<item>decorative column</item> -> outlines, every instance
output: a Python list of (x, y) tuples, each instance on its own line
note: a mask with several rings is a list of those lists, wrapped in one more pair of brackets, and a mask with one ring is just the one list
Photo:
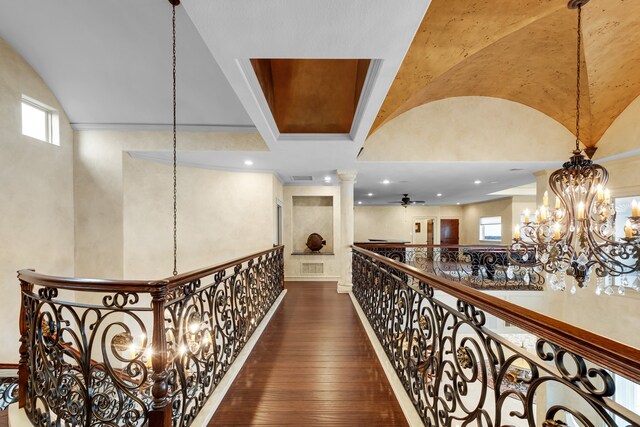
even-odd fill
[(353, 170), (338, 170), (337, 175), (340, 181), (340, 196), (341, 216), (340, 214), (341, 230), (340, 247), (338, 253), (340, 260), (341, 277), (337, 289), (338, 293), (346, 293), (351, 291), (352, 285), (352, 254), (351, 247), (354, 241), (354, 187), (357, 171)]

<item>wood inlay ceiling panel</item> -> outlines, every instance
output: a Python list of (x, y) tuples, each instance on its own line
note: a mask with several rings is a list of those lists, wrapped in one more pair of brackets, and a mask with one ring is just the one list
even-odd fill
[(283, 133), (336, 133), (345, 134), (350, 132), (370, 61), (366, 59), (251, 59), (253, 67), (279, 131)]
[[(497, 1), (433, 0), (372, 128), (372, 133), (385, 123), (410, 109), (435, 100), (456, 96), (488, 96), (508, 99), (537, 109), (558, 121), (575, 133), (575, 91), (576, 11), (567, 9), (565, 0), (545, 1), (541, 0)], [(640, 3), (626, 0), (598, 0), (589, 3), (583, 10), (583, 44), (581, 141), (587, 146), (594, 146), (615, 119), (640, 93), (640, 7)]]

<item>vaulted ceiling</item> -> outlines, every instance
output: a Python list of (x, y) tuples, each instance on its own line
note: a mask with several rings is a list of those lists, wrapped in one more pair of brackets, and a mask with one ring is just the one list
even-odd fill
[[(440, 99), (461, 96), (484, 96), (501, 98), (524, 104), (545, 113), (575, 133), (576, 55), (577, 12), (567, 8), (565, 0), (433, 0), (410, 47), (403, 63), (371, 129), (371, 134), (396, 117), (418, 106)], [(582, 26), (583, 33), (581, 127), (581, 140), (588, 147), (595, 146), (609, 126), (640, 93), (640, 2), (627, 0), (595, 0), (583, 7)]]
[[(496, 197), (489, 194), (533, 180), (532, 172), (559, 166), (572, 149), (575, 115), (576, 12), (566, 8), (566, 0), (403, 0), (401, 6), (390, 0), (273, 0), (184, 0), (177, 10), (178, 40), (178, 121), (180, 130), (221, 131), (259, 132), (264, 142), (260, 150), (184, 152), (179, 145), (179, 161), (194, 166), (246, 171), (245, 159), (254, 160), (251, 170), (275, 172), (287, 184), (294, 184), (291, 175), (314, 175), (314, 185), (324, 185), (324, 176), (335, 176), (335, 169), (359, 169), (355, 193), (366, 204), (385, 204), (405, 193), (433, 204), (467, 203)], [(55, 94), (76, 129), (151, 130), (170, 129), (171, 115), (170, 6), (167, 0), (137, 0), (130, 2), (71, 0), (0, 0), (0, 36), (29, 62)], [(583, 9), (583, 69), (582, 139), (586, 146), (594, 146), (617, 117), (640, 93), (640, 0), (593, 0)], [(616, 146), (608, 142), (596, 155), (619, 155), (638, 148), (636, 141)], [(628, 126), (638, 119), (640, 98), (620, 117)], [(135, 154), (163, 162), (171, 158), (168, 150)]]

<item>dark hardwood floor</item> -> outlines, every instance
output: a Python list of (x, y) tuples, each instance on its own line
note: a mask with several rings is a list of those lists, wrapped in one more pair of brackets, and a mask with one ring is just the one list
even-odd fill
[(407, 426), (406, 421), (348, 295), (336, 293), (336, 284), (329, 282), (287, 282), (286, 287), (288, 292), (208, 426), (246, 425), (263, 426)]

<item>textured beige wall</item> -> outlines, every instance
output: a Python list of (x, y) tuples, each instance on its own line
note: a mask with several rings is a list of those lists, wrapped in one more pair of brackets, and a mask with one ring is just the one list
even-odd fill
[[(295, 231), (297, 226), (295, 225), (293, 200), (294, 196), (327, 196), (332, 198), (332, 207), (333, 247), (340, 247), (340, 186), (318, 186), (314, 187), (300, 186), (284, 186), (284, 231), (285, 257), (285, 277), (290, 280), (338, 280), (340, 275), (339, 254), (327, 255), (291, 255), (295, 247), (294, 239), (301, 239), (301, 232)], [(302, 263), (323, 263), (323, 274), (312, 274), (306, 275), (302, 273)], [(302, 244), (306, 244), (307, 233)]]
[[(273, 215), (274, 200), (272, 175), (264, 173), (241, 173), (179, 167), (178, 208), (178, 271), (183, 272), (211, 265), (266, 249), (272, 246), (274, 220)], [(129, 279), (150, 279), (170, 276), (172, 272), (173, 254), (172, 232), (173, 218), (171, 183), (171, 165), (124, 156), (123, 170), (123, 232), (124, 276)]]
[[(33, 268), (42, 273), (66, 276), (73, 276), (73, 252), (74, 244), (73, 221), (73, 191), (72, 130), (65, 114), (55, 97), (38, 75), (7, 43), (0, 39), (0, 168), (1, 174), (0, 203), (0, 292), (3, 298), (0, 314), (1, 333), (0, 362), (18, 363), (18, 322), (20, 302), (19, 284), (15, 274), (18, 269)], [(21, 135), (21, 98), (23, 94), (40, 101), (58, 110), (60, 123), (60, 146), (56, 146)]]
[[(77, 131), (75, 138), (74, 182), (75, 206), (75, 227), (76, 245), (75, 258), (76, 276), (88, 277), (111, 278), (117, 279), (124, 278), (123, 229), (123, 158), (128, 157), (125, 151), (144, 150), (169, 150), (172, 145), (172, 132), (156, 131), (118, 131), (92, 130), (90, 131)], [(220, 151), (261, 151), (267, 149), (261, 137), (256, 133), (179, 132), (178, 137), (179, 149), (189, 151), (209, 150)], [(170, 188), (172, 182), (166, 181), (166, 188)]]
[[(575, 138), (564, 126), (537, 110), (515, 102), (491, 97), (470, 96), (449, 98), (422, 105), (405, 112), (379, 129), (368, 138), (359, 160), (365, 161), (554, 161), (570, 154)], [(536, 150), (522, 150), (526, 146), (536, 147)]]
[(400, 206), (356, 206), (354, 216), (354, 242), (360, 242), (375, 239), (400, 240), (411, 242), (414, 228), (414, 217), (436, 217), (436, 238), (434, 243), (438, 243), (439, 233), (439, 219), (460, 219), (460, 226), (462, 231), (462, 215), (463, 211), (460, 206), (410, 206), (405, 208)]
[[(509, 197), (481, 203), (463, 205), (463, 219), (461, 223), (461, 244), (511, 244), (513, 224), (512, 211), (512, 197)], [(480, 218), (485, 217), (490, 217), (493, 216), (500, 216), (502, 227), (502, 242), (493, 242), (481, 241), (479, 238), (479, 230)]]

